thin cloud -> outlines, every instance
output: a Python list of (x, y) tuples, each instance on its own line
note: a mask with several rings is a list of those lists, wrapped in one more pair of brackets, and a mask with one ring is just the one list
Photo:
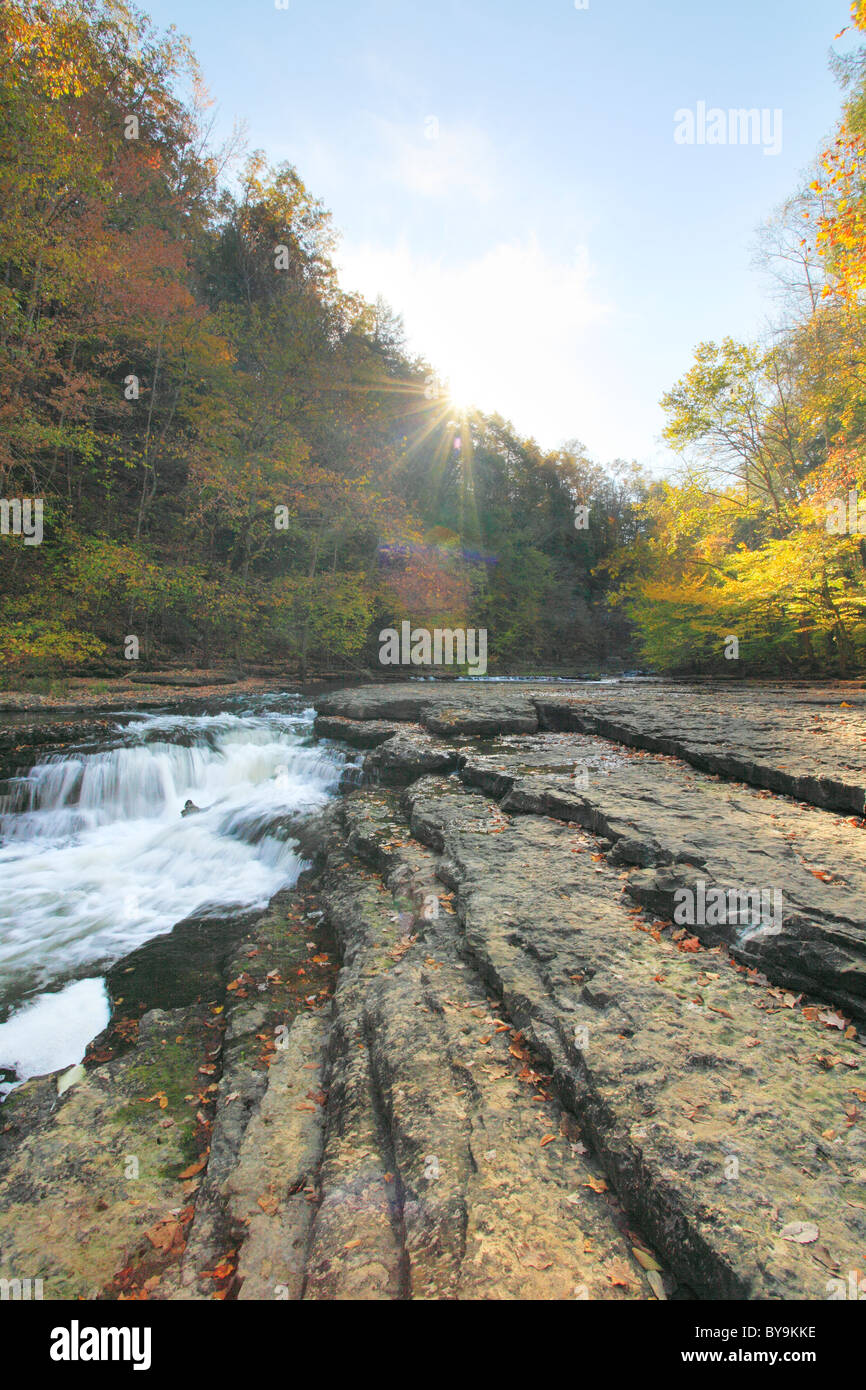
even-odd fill
[(377, 164), (380, 177), (424, 198), (439, 199), (468, 196), (482, 203), (490, 201), (500, 190), (496, 156), (492, 142), (482, 129), (466, 122), (451, 123), (431, 112), (418, 122), (399, 124), (375, 117), (373, 123), (381, 150)]

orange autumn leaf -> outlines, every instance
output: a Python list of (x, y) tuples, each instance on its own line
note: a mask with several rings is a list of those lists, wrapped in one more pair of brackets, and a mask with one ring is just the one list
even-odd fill
[(207, 1164), (208, 1151), (197, 1161), (190, 1165), (180, 1173), (180, 1179), (190, 1178), (203, 1171)]

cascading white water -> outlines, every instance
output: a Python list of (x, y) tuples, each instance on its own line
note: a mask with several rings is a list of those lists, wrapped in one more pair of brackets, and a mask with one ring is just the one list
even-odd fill
[[(82, 1047), (107, 1021), (104, 991), (95, 976), (110, 963), (195, 912), (264, 906), (277, 890), (294, 882), (303, 866), (295, 843), (280, 828), (278, 820), (320, 807), (337, 786), (343, 759), (336, 751), (309, 743), (313, 711), (292, 713), (143, 716), (118, 732), (118, 746), (105, 751), (50, 759), (37, 765), (0, 800), (0, 1011), (14, 1003), (16, 1012), (0, 1027), (0, 1069), (13, 1069), (20, 1078), (79, 1059)], [(201, 809), (197, 814), (180, 815), (188, 799)], [(49, 1043), (52, 1027), (68, 1036)], [(83, 1015), (76, 1030), (74, 999)]]

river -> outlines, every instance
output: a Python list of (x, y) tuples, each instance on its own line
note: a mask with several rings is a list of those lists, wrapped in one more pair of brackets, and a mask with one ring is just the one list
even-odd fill
[[(42, 760), (0, 796), (0, 1097), (21, 1080), (79, 1062), (87, 1044), (108, 1022), (109, 1006), (102, 972), (131, 951), (191, 915), (263, 907), (277, 891), (293, 884), (304, 866), (288, 820), (321, 807), (337, 789), (346, 759), (335, 747), (313, 742), (313, 713), (301, 695), (288, 694), (234, 702), (235, 709), (212, 714), (136, 713), (118, 719), (115, 740)], [(182, 816), (187, 800), (200, 809)]]

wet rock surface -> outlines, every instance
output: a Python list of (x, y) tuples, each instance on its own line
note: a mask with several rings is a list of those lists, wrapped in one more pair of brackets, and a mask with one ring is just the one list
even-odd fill
[(85, 720), (53, 720), (49, 722), (21, 722), (0, 727), (0, 778), (4, 779), (24, 774), (35, 762), (55, 753), (66, 752), (80, 742), (107, 744), (117, 731), (116, 721), (104, 719), (93, 718)]

